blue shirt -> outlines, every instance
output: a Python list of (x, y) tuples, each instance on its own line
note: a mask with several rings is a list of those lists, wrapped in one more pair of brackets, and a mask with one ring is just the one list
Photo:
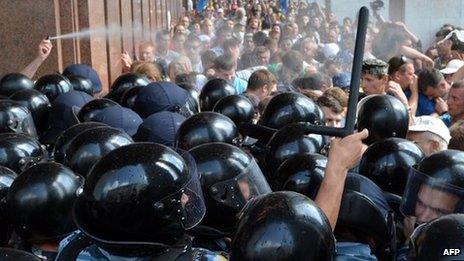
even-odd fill
[(236, 76), (233, 82), (233, 86), (238, 94), (240, 94), (244, 93), (247, 89), (248, 82)]
[(451, 116), (447, 113), (445, 114), (441, 116), (440, 115), (440, 119), (444, 122), (447, 127), (451, 127), (452, 123), (451, 124), (452, 120)]
[(369, 245), (353, 242), (336, 242), (336, 253), (335, 260), (338, 261), (358, 261), (356, 260), (363, 261), (374, 261), (378, 260), (376, 256), (372, 254)]
[(408, 259), (409, 252), (409, 248), (408, 246), (404, 246), (400, 248), (397, 251), (395, 260), (398, 261), (407, 261)]
[[(430, 99), (425, 95), (421, 93), (419, 93), (419, 96), (417, 109), (415, 117), (416, 116), (429, 115), (435, 112), (435, 105), (436, 103), (434, 99)], [(411, 95), (411, 93), (408, 89), (405, 93), (406, 97), (409, 99)]]

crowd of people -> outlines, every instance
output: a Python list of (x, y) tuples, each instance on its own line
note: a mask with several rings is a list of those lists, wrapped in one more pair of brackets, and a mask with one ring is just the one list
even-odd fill
[[(122, 73), (104, 94), (99, 75), (90, 65), (70, 64), (62, 72), (44, 75), (33, 81), (37, 70), (54, 49), (48, 38), (39, 43), (37, 56), (23, 71), (3, 74), (0, 81), (0, 260), (396, 260), (428, 260), (463, 259), (464, 243), (464, 158), (464, 29), (447, 23), (438, 29), (433, 46), (422, 46), (421, 41), (404, 23), (386, 20), (379, 13), (379, 6), (373, 2), (366, 38), (360, 86), (351, 86), (357, 19), (344, 18), (341, 23), (336, 14), (317, 3), (290, 0), (284, 13), (279, 0), (213, 0), (202, 10), (187, 9), (168, 29), (156, 32), (155, 42), (139, 42), (134, 57), (127, 50), (121, 53)], [(345, 138), (313, 133), (318, 126), (342, 128), (348, 125), (347, 110), (352, 102), (357, 102), (356, 130)], [(359, 101), (349, 100), (350, 89), (359, 88)]]

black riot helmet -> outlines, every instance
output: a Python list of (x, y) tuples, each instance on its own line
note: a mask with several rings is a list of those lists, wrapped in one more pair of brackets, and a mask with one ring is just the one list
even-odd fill
[(39, 91), (46, 95), (50, 102), (54, 102), (52, 101), (61, 94), (73, 90), (73, 87), (69, 80), (64, 76), (60, 74), (51, 74), (40, 77), (35, 83), (34, 88)]
[(22, 74), (18, 73), (11, 73), (4, 75), (0, 80), (0, 95), (7, 96), (9, 96), (15, 92), (20, 90), (27, 89), (33, 89), (34, 87), (34, 83), (26, 76)]
[(408, 260), (432, 261), (443, 260), (464, 260), (464, 255), (463, 251), (464, 247), (464, 214), (451, 214), (439, 218), (416, 228), (411, 238), (409, 245), (410, 252), (409, 253)]
[(96, 115), (102, 110), (108, 107), (114, 106), (118, 106), (120, 105), (116, 102), (106, 98), (102, 98), (100, 99), (96, 99), (92, 100), (87, 103), (78, 111), (77, 116), (78, 120), (81, 122), (92, 121), (94, 116)]
[(389, 95), (371, 95), (362, 99), (358, 104), (357, 123), (358, 131), (365, 129), (369, 129), (369, 137), (363, 141), (365, 143), (369, 145), (376, 141), (391, 137), (406, 138), (409, 122), (409, 116), (407, 107), (403, 103), (393, 96)]
[(16, 92), (10, 96), (10, 99), (15, 101), (19, 103), (23, 106), (27, 108), (32, 114), (33, 120), (35, 124), (37, 131), (41, 133), (47, 130), (48, 126), (48, 116), (51, 106), (50, 102), (46, 95), (34, 89), (24, 89)]
[(69, 167), (74, 171), (86, 177), (89, 170), (98, 160), (111, 151), (122, 146), (133, 143), (132, 138), (126, 133), (124, 131), (109, 127), (104, 126), (102, 127), (98, 127), (87, 129), (79, 133), (69, 144), (67, 148), (64, 152), (64, 159), (63, 164)]
[(335, 242), (331, 227), (327, 218), (321, 209), (310, 199), (305, 196), (295, 192), (285, 191), (275, 192), (259, 197), (249, 202), (242, 212), (237, 227), (237, 231), (233, 240), (231, 249), (230, 260), (331, 260), (335, 251)]
[(150, 82), (145, 76), (140, 74), (134, 73), (127, 73), (120, 75), (113, 83), (110, 88), (110, 92), (104, 97), (114, 101), (118, 102), (122, 96), (125, 91), (133, 87), (138, 86), (145, 86), (149, 84)]
[(4, 247), (0, 248), (0, 260), (9, 261), (41, 261), (42, 259), (28, 252), (12, 248), (2, 248)]
[(0, 199), (6, 196), (8, 192), (9, 188), (14, 180), (18, 175), (12, 170), (6, 167), (2, 166), (0, 166)]
[(126, 90), (122, 95), (120, 101), (119, 99), (119, 104), (124, 107), (128, 108), (133, 109), (134, 105), (136, 99), (138, 94), (144, 86), (136, 86)]
[(345, 187), (341, 202), (340, 209), (334, 233), (338, 242), (355, 242), (369, 245), (373, 254), (375, 254), (379, 260), (393, 260), (396, 253), (396, 230), (394, 224), (392, 211), (382, 190), (370, 180), (365, 177), (355, 173), (348, 173), (345, 184)]
[[(3, 199), (8, 193), (10, 187), (13, 182), (18, 175), (15, 172), (8, 168), (0, 165), (0, 199)], [(0, 246), (6, 245), (10, 239), (12, 231), (10, 222), (6, 221), (5, 211), (0, 211)]]
[(327, 157), (314, 153), (307, 153), (303, 154), (298, 154), (291, 156), (283, 162), (274, 174), (273, 185), (275, 190), (281, 190), (294, 191), (302, 194), (312, 199), (314, 199), (316, 195), (324, 177), (325, 168), (327, 163)]
[(26, 107), (22, 106), (19, 102), (8, 100), (0, 100), (0, 133), (6, 133), (10, 132), (19, 133), (24, 133), (29, 135), (33, 137), (38, 137), (32, 114)]
[(406, 216), (411, 216), (415, 217), (417, 223), (424, 223), (444, 215), (454, 213), (464, 213), (464, 152), (455, 150), (445, 150), (433, 154), (423, 159), (416, 168), (411, 168), (405, 191), (402, 198), (401, 209), (402, 213)]
[(74, 206), (74, 220), (79, 229), (89, 236), (101, 247), (107, 251), (124, 256), (131, 256), (140, 254), (140, 250), (153, 247), (153, 251), (159, 251), (175, 244), (185, 236), (185, 230), (191, 228), (199, 223), (205, 214), (205, 207), (195, 164), (191, 156), (186, 153), (179, 154), (166, 146), (154, 143), (134, 143), (112, 151), (97, 162), (90, 172), (86, 180), (83, 193), (79, 197)]
[(65, 152), (66, 152), (72, 140), (76, 137), (82, 132), (88, 129), (99, 127), (107, 126), (106, 124), (98, 122), (83, 122), (85, 123), (80, 123), (72, 126), (62, 133), (60, 135), (57, 139), (54, 146), (53, 151), (53, 157), (54, 161), (60, 163), (64, 163)]
[(212, 142), (223, 142), (235, 145), (239, 143), (239, 136), (237, 128), (233, 121), (227, 117), (218, 113), (212, 112), (201, 112), (190, 117), (181, 124), (176, 135), (176, 147), (186, 150), (190, 149), (201, 144)]
[(93, 85), (93, 84), (91, 80), (87, 78), (77, 75), (68, 75), (67, 77), (70, 82), (72, 86), (75, 91), (81, 91), (93, 96), (93, 90), (94, 92)]
[(37, 140), (27, 135), (18, 133), (4, 133), (0, 135), (0, 165), (7, 167), (17, 173), (21, 173), (25, 169), (29, 163), (36, 162), (43, 160), (48, 158), (48, 154), (46, 151)]
[(279, 129), (291, 123), (300, 122), (308, 122), (315, 125), (324, 125), (324, 116), (322, 111), (318, 105), (313, 100), (302, 94), (288, 92), (290, 93), (282, 93), (275, 96), (270, 100), (263, 113), (260, 119), (260, 125), (262, 125), (270, 128)]
[(275, 179), (273, 174), (284, 161), (291, 156), (299, 154), (310, 153), (319, 153), (325, 145), (325, 140), (323, 136), (315, 134), (306, 135), (300, 123), (294, 123), (282, 128), (275, 133), (267, 145), (268, 149), (266, 159), (266, 165), (268, 177), (271, 181)]
[(249, 155), (239, 148), (229, 144), (218, 142), (199, 145), (189, 151), (197, 164), (198, 172), (201, 178), (201, 184), (206, 205), (207, 210), (206, 215), (201, 224), (207, 226), (214, 228), (226, 233), (232, 232), (236, 222), (236, 215), (244, 206), (248, 201), (257, 196), (270, 193), (271, 190), (255, 160)]
[(252, 123), (255, 114), (254, 107), (250, 100), (244, 96), (240, 95), (231, 95), (220, 99), (214, 106), (213, 111), (220, 113), (228, 117), (233, 120), (238, 127), (240, 123), (245, 122)]
[(68, 234), (75, 230), (71, 214), (72, 206), (84, 183), (83, 178), (61, 164), (53, 162), (43, 162), (32, 166), (23, 172), (15, 179), (9, 190), (8, 194), (2, 202), (2, 207), (7, 216), (7, 220), (12, 224), (15, 232), (24, 240), (31, 243), (40, 243), (52, 240), (59, 240), (63, 238)]
[(199, 96), (200, 104), (201, 111), (211, 111), (219, 100), (224, 97), (237, 94), (235, 88), (229, 84), (225, 79), (215, 78), (208, 81), (203, 87)]
[(177, 83), (177, 85), (187, 91), (189, 95), (189, 105), (190, 103), (192, 107), (196, 109), (194, 110), (198, 112), (200, 111), (200, 106), (199, 95), (200, 95), (196, 88), (187, 83)]
[(410, 141), (399, 138), (389, 138), (384, 140), (378, 141), (368, 147), (368, 148), (363, 155), (359, 164), (359, 173), (364, 176), (370, 179), (386, 192), (401, 196), (404, 191), (408, 177), (409, 172), (411, 167), (420, 162), (425, 157), (422, 151), (417, 145)]

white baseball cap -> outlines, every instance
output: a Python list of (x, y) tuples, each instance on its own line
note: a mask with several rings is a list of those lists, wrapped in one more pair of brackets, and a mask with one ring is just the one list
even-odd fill
[(449, 61), (446, 67), (447, 68), (445, 68), (439, 71), (443, 74), (452, 74), (456, 72), (458, 70), (463, 66), (464, 66), (464, 61), (458, 59), (454, 59), (450, 61)]
[(449, 33), (448, 34), (445, 38), (437, 43), (438, 44), (440, 44), (449, 39), (450, 39), (454, 34), (458, 41), (463, 42), (464, 42), (464, 30), (459, 30), (455, 29)]
[(325, 44), (322, 49), (324, 55), (327, 59), (331, 59), (335, 57), (338, 53), (340, 50), (339, 46), (335, 43), (327, 43), (329, 44)]
[(413, 125), (409, 126), (409, 131), (412, 132), (430, 132), (442, 138), (447, 144), (451, 138), (449, 130), (447, 127), (443, 122), (443, 121), (438, 118), (431, 116), (418, 116), (420, 117), (416, 117)]

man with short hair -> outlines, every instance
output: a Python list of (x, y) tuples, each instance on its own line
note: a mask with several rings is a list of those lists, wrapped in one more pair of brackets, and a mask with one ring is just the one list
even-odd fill
[(227, 26), (222, 26), (217, 29), (216, 32), (216, 36), (214, 46), (211, 50), (215, 52), (217, 56), (224, 54), (223, 45), (226, 40), (232, 37), (233, 30), (229, 27), (226, 25)]
[(256, 71), (252, 73), (248, 81), (247, 95), (253, 95), (259, 98), (259, 102), (263, 100), (273, 92), (277, 91), (277, 79), (272, 73), (265, 69), (261, 69)]
[(243, 43), (242, 47), (240, 60), (238, 64), (238, 69), (243, 70), (253, 66), (256, 63), (255, 58), (255, 52), (254, 50), (256, 49), (255, 45), (253, 41), (253, 35), (250, 33), (248, 33), (244, 35)]
[(223, 79), (231, 83), (231, 84), (236, 90), (237, 94), (241, 94), (247, 90), (247, 82), (240, 78), (236, 76), (237, 61), (230, 55), (225, 54), (220, 56), (215, 59), (214, 64), (215, 76)]
[(256, 47), (260, 46), (264, 46), (266, 42), (269, 38), (267, 34), (262, 31), (259, 31), (253, 34), (253, 40), (254, 44)]
[(453, 50), (453, 42), (450, 36), (454, 33), (450, 32), (445, 38), (437, 43), (437, 50), (438, 56), (434, 61), (435, 67), (439, 69), (442, 69), (446, 67), (446, 66), (451, 60), (456, 59), (461, 60), (464, 58), (461, 53), (457, 50)]
[(346, 113), (345, 109), (336, 98), (331, 96), (332, 95), (324, 95), (324, 94), (318, 98), (317, 101), (319, 105), (324, 113), (325, 122), (327, 126), (334, 127), (343, 127)]
[(440, 71), (444, 76), (446, 81), (451, 85), (453, 82), (453, 77), (456, 72), (463, 66), (464, 66), (464, 61), (458, 59), (454, 59), (450, 61), (449, 61), (444, 69), (440, 70)]
[(415, 118), (414, 124), (409, 127), (407, 138), (419, 146), (422, 150), (426, 156), (439, 151), (446, 150), (451, 137), (448, 129), (444, 123), (440, 119), (430, 116), (422, 116)]
[(460, 120), (464, 120), (464, 81), (454, 82), (449, 90), (448, 99), (444, 111), (445, 109), (446, 114), (442, 115), (441, 119), (448, 127)]
[(201, 22), (201, 29), (203, 34), (209, 37), (214, 37), (214, 25), (212, 21), (210, 19), (206, 18)]
[(450, 140), (448, 148), (451, 149), (464, 151), (464, 128), (460, 127), (461, 128), (456, 128), (453, 132), (452, 130), (452, 135)]
[(389, 81), (388, 74), (388, 64), (381, 60), (377, 59), (370, 59), (363, 61), (362, 67), (361, 86), (364, 93), (360, 98), (364, 96), (378, 94), (391, 94), (398, 99), (404, 104), (409, 107), (407, 98), (399, 84), (393, 81)]
[(164, 60), (167, 64), (171, 63), (174, 59), (178, 57), (179, 55), (178, 53), (171, 50), (170, 49), (171, 39), (169, 31), (165, 30), (161, 31), (156, 34), (156, 57)]
[(388, 64), (387, 64), (381, 60), (377, 59), (364, 60), (362, 67), (361, 86), (362, 90), (365, 95), (380, 94), (386, 94), (385, 87), (388, 81), (388, 77), (387, 72), (388, 68)]
[(289, 22), (291, 23), (287, 23), (285, 27), (285, 35), (291, 38), (292, 44), (295, 44), (297, 40), (298, 40), (302, 37), (301, 36), (299, 33), (299, 31), (298, 24), (294, 22)]
[(415, 226), (421, 224), (431, 221), (442, 216), (454, 213), (463, 213), (462, 205), (464, 198), (464, 181), (463, 183), (464, 174), (461, 170), (464, 163), (464, 153), (456, 150), (446, 150), (434, 153), (426, 157), (415, 167), (410, 169), (405, 191), (402, 197), (402, 202), (400, 208), (402, 212), (407, 218), (404, 220), (405, 224), (405, 229), (404, 233), (409, 236)]
[[(156, 58), (155, 57), (155, 46), (153, 43), (149, 42), (141, 42), (138, 47), (138, 51), (139, 51), (138, 57), (139, 61), (146, 62), (155, 62)], [(121, 56), (122, 64), (123, 69), (122, 67), (123, 72), (127, 72), (130, 71), (131, 66), (133, 62), (132, 59), (127, 51), (124, 51)]]
[(193, 35), (189, 35), (189, 36), (184, 45), (184, 49), (185, 53), (190, 60), (191, 62), (193, 71), (196, 73), (202, 74), (204, 71), (202, 64), (201, 55), (200, 56), (201, 41), (198, 36)]
[(390, 79), (396, 82), (401, 86), (404, 91), (409, 90), (416, 81), (415, 71), (413, 63), (404, 56), (393, 56), (389, 61), (388, 72)]
[(222, 47), (224, 54), (230, 55), (233, 59), (238, 61), (240, 57), (240, 41), (237, 39), (233, 37), (232, 38), (226, 39), (223, 43)]
[(224, 11), (223, 8), (218, 8), (216, 12), (215, 27), (218, 27), (225, 26), (225, 23), (227, 20), (224, 15)]
[(256, 48), (254, 52), (255, 52), (256, 61), (258, 66), (266, 66), (269, 64), (270, 60), (270, 50), (267, 48), (263, 46), (260, 46)]
[(182, 16), (179, 20), (179, 24), (180, 24), (184, 26), (184, 28), (188, 29), (190, 24), (190, 20), (189, 16), (186, 15)]
[(317, 52), (318, 47), (316, 43), (312, 38), (308, 37), (302, 40), (300, 44), (300, 52), (302, 53), (304, 61), (308, 64), (313, 66), (318, 69), (321, 67), (321, 63), (315, 59)]
[(188, 35), (187, 29), (181, 24), (176, 24), (178, 25), (175, 25), (173, 30), (174, 34), (174, 38), (177, 35)]
[(447, 96), (450, 88), (449, 84), (446, 81), (441, 73), (436, 69), (425, 69), (419, 73), (418, 78), (418, 82), (419, 96), (418, 105), (416, 113), (416, 116), (428, 115), (437, 116), (444, 114), (447, 110), (446, 103), (443, 98)]
[(332, 87), (331, 79), (320, 73), (314, 73), (312, 75), (295, 79), (293, 82), (294, 87), (298, 89), (301, 93), (304, 90), (308, 90), (324, 92), (325, 91)]
[(243, 44), (243, 50), (242, 50), (244, 54), (246, 53), (250, 53), (254, 51), (255, 45), (253, 39), (253, 34), (249, 33), (247, 33), (244, 35)]

